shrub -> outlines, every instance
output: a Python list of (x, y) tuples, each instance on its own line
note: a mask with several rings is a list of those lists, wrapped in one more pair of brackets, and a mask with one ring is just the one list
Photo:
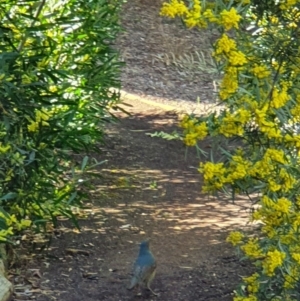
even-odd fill
[(31, 1), (7, 0), (0, 3), (0, 135), (0, 172), (1, 176), (0, 193), (0, 241), (8, 241), (10, 235), (31, 224), (39, 225), (49, 220), (56, 222), (56, 215), (65, 215), (73, 219), (72, 206), (80, 205), (84, 194), (79, 188), (84, 183), (83, 172), (87, 167), (89, 157), (85, 157), (79, 170), (75, 166), (71, 157), (76, 153), (85, 152), (97, 149), (96, 144), (103, 142), (103, 131), (106, 122), (113, 120), (109, 110), (118, 104), (120, 95), (111, 88), (120, 88), (118, 54), (110, 46), (119, 30), (118, 13), (121, 1), (113, 0), (67, 0)]
[(185, 144), (189, 146), (197, 145), (198, 141), (208, 136), (215, 140), (220, 137), (230, 140), (239, 140), (239, 147), (228, 149), (220, 147), (222, 158), (217, 162), (211, 161), (200, 163), (199, 170), (204, 176), (203, 191), (212, 192), (222, 191), (249, 195), (256, 193), (259, 197), (259, 206), (251, 216), (251, 220), (261, 222), (261, 230), (254, 236), (250, 237), (240, 232), (232, 232), (227, 240), (240, 249), (246, 258), (253, 260), (257, 272), (249, 277), (245, 277), (236, 293), (235, 301), (276, 300), (299, 300), (300, 258), (299, 232), (300, 234), (299, 156), (300, 138), (298, 125), (300, 113), (299, 81), (300, 77), (299, 59), (300, 55), (299, 29), (300, 13), (300, 2), (287, 0), (277, 1), (264, 0), (260, 1), (241, 0), (231, 1), (203, 1), (195, 0), (188, 6), (182, 1), (172, 0), (162, 6), (161, 14), (172, 18), (180, 17), (188, 27), (210, 27), (219, 29), (220, 35), (214, 44), (212, 54), (220, 71), (223, 75), (219, 88), (219, 98), (224, 108), (220, 113), (213, 113), (203, 117), (186, 116), (181, 122)]

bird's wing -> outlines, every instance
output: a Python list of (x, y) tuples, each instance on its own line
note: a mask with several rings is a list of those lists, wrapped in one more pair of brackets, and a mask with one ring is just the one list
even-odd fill
[(155, 271), (156, 270), (156, 266), (155, 262), (150, 264), (145, 264), (137, 266), (136, 267), (134, 272), (134, 276), (138, 281), (138, 283), (147, 283), (150, 278)]
[(147, 273), (147, 266), (143, 266), (138, 264), (135, 264), (133, 274), (133, 276), (131, 280), (131, 285), (130, 283), (129, 289), (131, 289), (137, 285), (138, 284), (140, 284), (144, 282), (144, 279)]

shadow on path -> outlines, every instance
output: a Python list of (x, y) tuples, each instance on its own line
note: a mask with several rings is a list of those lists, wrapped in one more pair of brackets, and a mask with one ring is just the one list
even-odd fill
[[(60, 232), (54, 239), (47, 256), (36, 256), (30, 267), (40, 268), (43, 275), (40, 285), (41, 290), (35, 300), (64, 300), (68, 301), (91, 300), (174, 300), (183, 301), (206, 300), (211, 301), (232, 300), (232, 292), (240, 280), (238, 275), (247, 275), (248, 268), (234, 256), (234, 250), (224, 241), (230, 229), (245, 227), (247, 220), (247, 201), (241, 200), (235, 205), (223, 199), (217, 199), (201, 194), (201, 179), (197, 170), (199, 162), (192, 150), (185, 160), (185, 148), (180, 141), (168, 141), (151, 137), (145, 134), (162, 130), (171, 132), (175, 128), (177, 117), (174, 112), (167, 112), (135, 100), (129, 109), (131, 116), (119, 114), (121, 120), (119, 124), (110, 125), (107, 133), (109, 143), (103, 148), (98, 160), (109, 160), (98, 171), (104, 178), (94, 182), (96, 188), (90, 191), (91, 199), (83, 213), (89, 218), (80, 220), (81, 232), (66, 227), (69, 223), (61, 222)], [(139, 242), (146, 237), (151, 237), (152, 250), (158, 261), (157, 275), (152, 285), (153, 289), (160, 294), (157, 298), (146, 294), (141, 297), (135, 297), (132, 292), (126, 290), (130, 277), (131, 266), (137, 254)], [(85, 250), (86, 254), (69, 254), (68, 248)]]

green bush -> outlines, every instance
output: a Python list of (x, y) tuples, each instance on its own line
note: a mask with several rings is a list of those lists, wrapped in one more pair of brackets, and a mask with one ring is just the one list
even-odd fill
[(109, 113), (120, 101), (118, 90), (120, 86), (119, 75), (120, 64), (117, 53), (112, 49), (111, 44), (120, 29), (118, 22), (118, 13), (122, 1), (112, 0), (97, 0), (93, 1), (79, 0), (47, 0), (37, 1), (6, 0), (0, 2), (0, 159), (0, 241), (5, 241), (17, 231), (32, 224), (39, 225), (49, 220), (55, 222), (57, 214), (73, 217), (71, 206), (80, 205), (84, 194), (77, 188), (84, 183), (83, 174), (89, 160), (85, 156), (79, 171), (75, 169), (72, 159), (73, 153), (95, 151), (97, 143), (103, 142), (103, 128), (114, 117)]
[(300, 1), (296, 0), (221, 0), (209, 1), (193, 0), (188, 7), (181, 0), (173, 0), (163, 5), (162, 14), (171, 17), (180, 16), (188, 27), (208, 27), (217, 28), (220, 34), (213, 46), (212, 54), (223, 77), (219, 85), (219, 97), (223, 108), (219, 112), (200, 117), (185, 116), (181, 122), (185, 144), (189, 146), (197, 145), (198, 141), (210, 136), (212, 140), (239, 141), (232, 147), (226, 148), (221, 144), (218, 149), (221, 159), (214, 163), (213, 154), (207, 162), (201, 162), (199, 170), (203, 175), (203, 190), (207, 192), (225, 192), (232, 195), (245, 193), (257, 206), (251, 215), (251, 221), (259, 222), (260, 227), (253, 237), (235, 230), (226, 240), (237, 246), (246, 259), (251, 259), (257, 271), (252, 275), (244, 278), (236, 292), (235, 301), (300, 300), (300, 193), (299, 153), (300, 143), (299, 118), (300, 114), (300, 70), (299, 66), (300, 56)]

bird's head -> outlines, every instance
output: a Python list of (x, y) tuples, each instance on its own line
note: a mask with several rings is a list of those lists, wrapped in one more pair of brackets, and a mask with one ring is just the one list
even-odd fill
[(147, 240), (142, 241), (140, 245), (140, 254), (147, 253), (149, 251), (149, 247), (150, 239), (145, 239)]

